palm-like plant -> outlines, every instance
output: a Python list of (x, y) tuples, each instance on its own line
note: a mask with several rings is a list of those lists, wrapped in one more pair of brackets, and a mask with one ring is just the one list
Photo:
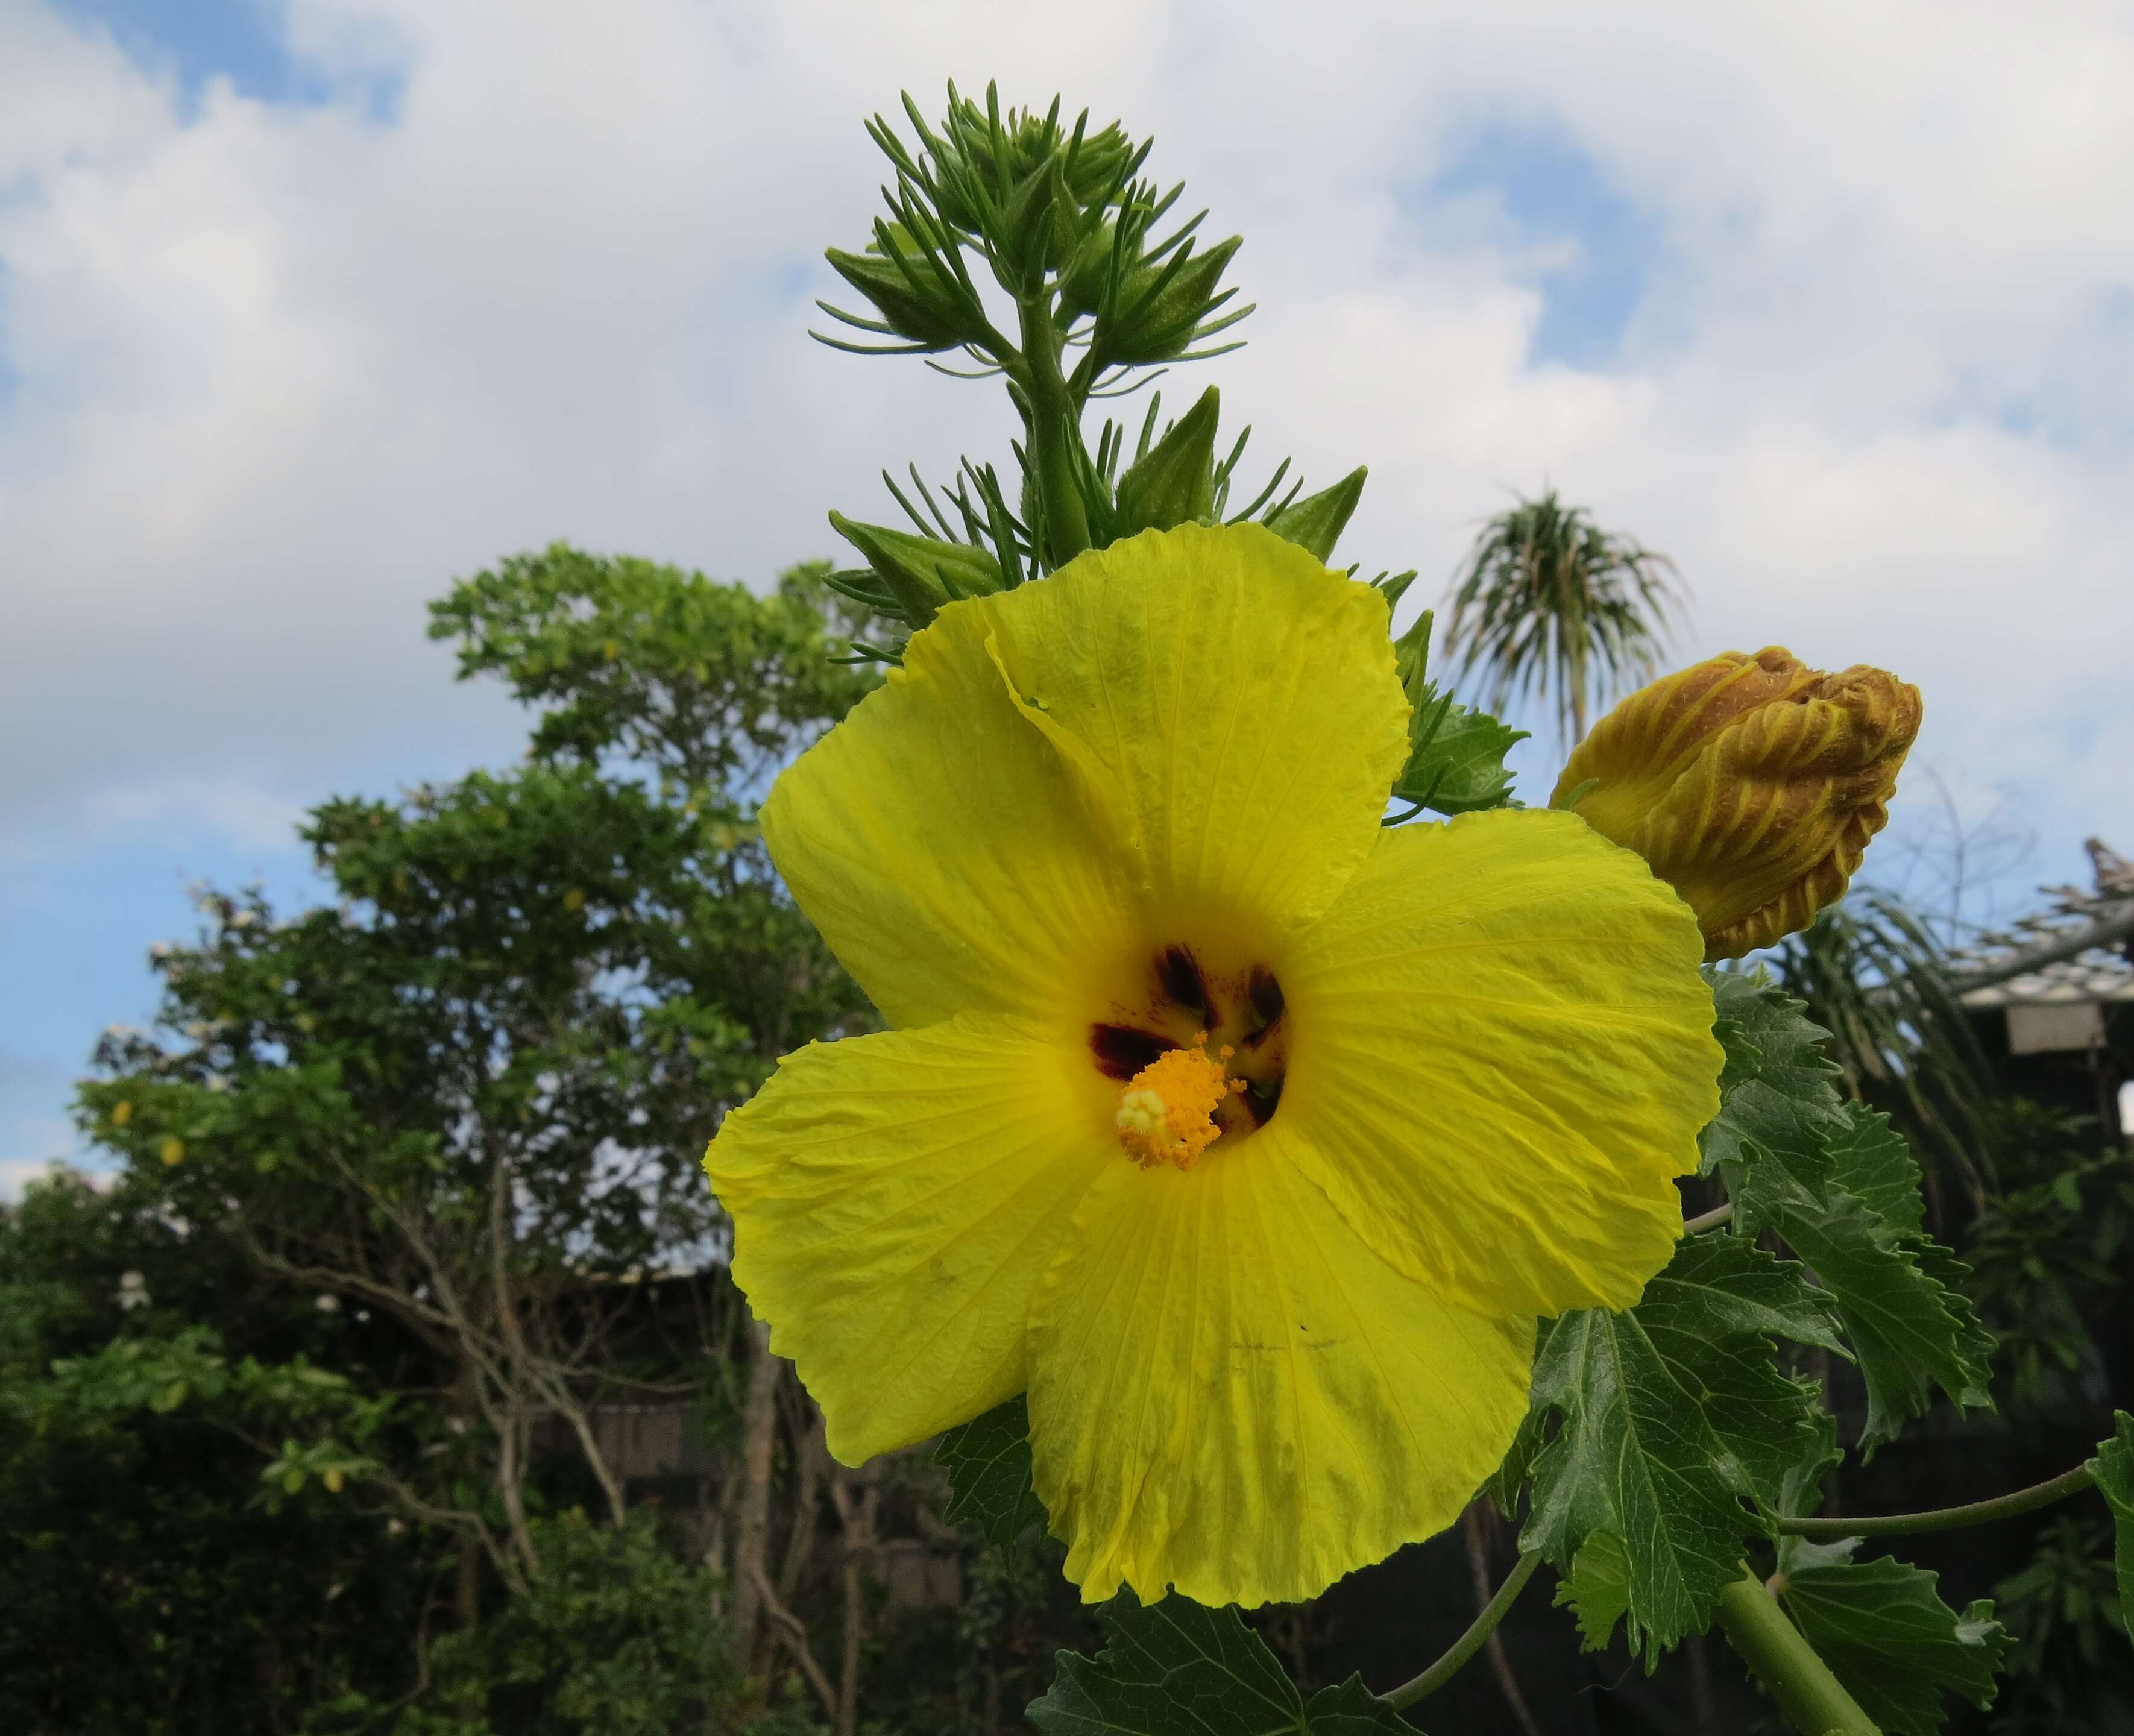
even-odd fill
[(1591, 711), (1658, 673), (1659, 653), (1671, 635), (1672, 616), (1686, 601), (1672, 560), (1630, 538), (1601, 529), (1584, 508), (1564, 505), (1552, 489), (1534, 499), (1525, 499), (1487, 521), (1462, 563), (1449, 594), (1449, 622), (1441, 631), (1457, 678), (1482, 678), (1484, 705), (1498, 711), (1514, 697), (1551, 697), (1567, 746), (1585, 736)]

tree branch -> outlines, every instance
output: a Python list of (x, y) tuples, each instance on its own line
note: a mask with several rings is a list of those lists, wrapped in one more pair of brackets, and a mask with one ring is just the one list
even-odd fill
[(838, 1717), (839, 1704), (837, 1691), (811, 1652), (805, 1625), (778, 1599), (758, 1562), (751, 1562), (746, 1565), (756, 1587), (763, 1609), (823, 1702), (826, 1711), (833, 1721)]

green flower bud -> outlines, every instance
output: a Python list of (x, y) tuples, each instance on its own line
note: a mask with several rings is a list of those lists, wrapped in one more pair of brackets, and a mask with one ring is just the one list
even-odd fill
[(1217, 292), (1217, 283), (1243, 239), (1234, 236), (1190, 256), (1174, 271), (1175, 257), (1158, 265), (1140, 264), (1122, 285), (1109, 317), (1100, 315), (1095, 341), (1104, 365), (1144, 365), (1173, 359), (1191, 346), (1200, 325), (1235, 292)]
[(896, 615), (916, 629), (929, 624), (942, 605), (963, 597), (990, 594), (1005, 588), (1000, 565), (988, 551), (970, 544), (944, 541), (852, 521), (833, 511), (828, 515), (833, 528), (866, 557), (885, 600), (893, 600), (893, 609), (871, 597), (862, 597), (882, 613)]
[(1121, 477), (1117, 491), (1117, 536), (1123, 538), (1147, 529), (1170, 529), (1181, 523), (1212, 518), (1214, 499), (1214, 451), (1219, 408), (1219, 389), (1210, 385), (1190, 412)]
[(958, 283), (945, 279), (921, 253), (900, 251), (894, 259), (877, 248), (860, 255), (831, 248), (824, 257), (842, 277), (870, 301), (897, 336), (932, 350), (956, 349), (983, 334), (983, 315)]
[(1335, 544), (1359, 500), (1368, 472), (1366, 467), (1360, 466), (1332, 487), (1287, 505), (1266, 521), (1272, 531), (1312, 552), (1321, 562), (1330, 562)]

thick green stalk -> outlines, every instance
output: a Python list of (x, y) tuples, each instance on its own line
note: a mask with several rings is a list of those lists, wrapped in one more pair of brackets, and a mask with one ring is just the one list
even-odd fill
[(1879, 1728), (1862, 1710), (1786, 1614), (1761, 1581), (1745, 1570), (1743, 1577), (1721, 1593), (1718, 1622), (1727, 1637), (1802, 1736), (1881, 1736)]
[(1030, 463), (1044, 504), (1050, 556), (1055, 565), (1064, 563), (1091, 546), (1087, 514), (1076, 480), (1073, 457), (1079, 436), (1079, 412), (1060, 365), (1060, 337), (1052, 321), (1048, 297), (1042, 292), (1021, 304), (1021, 336), (1031, 412)]

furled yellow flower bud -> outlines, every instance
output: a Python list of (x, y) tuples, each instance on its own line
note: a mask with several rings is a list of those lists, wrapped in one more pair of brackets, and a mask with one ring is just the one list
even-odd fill
[(1620, 702), (1573, 751), (1557, 783), (1554, 803), (1571, 806), (1599, 832), (1641, 855), (1697, 913), (1712, 961), (1736, 957), (1808, 926), (1818, 909), (1841, 897), (1874, 834), (1884, 826), (1899, 770), (1921, 722), (1919, 692), (1886, 672), (1859, 665), (1833, 675), (1810, 669), (1779, 647), (1748, 656), (1731, 651), (1656, 681)]

